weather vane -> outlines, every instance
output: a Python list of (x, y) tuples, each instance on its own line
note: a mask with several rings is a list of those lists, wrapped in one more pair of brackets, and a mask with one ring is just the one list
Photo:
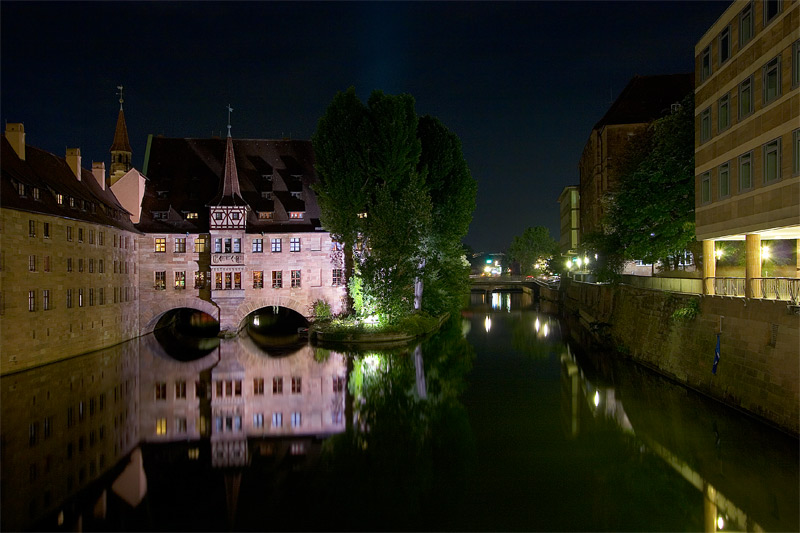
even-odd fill
[(228, 122), (227, 126), (228, 132), (228, 137), (232, 136), (231, 135), (231, 126), (230, 115), (233, 110), (233, 109), (230, 104), (227, 105), (228, 115)]
[(123, 97), (123, 88), (122, 84), (117, 86), (119, 98), (120, 108), (122, 111), (122, 105), (124, 100)]

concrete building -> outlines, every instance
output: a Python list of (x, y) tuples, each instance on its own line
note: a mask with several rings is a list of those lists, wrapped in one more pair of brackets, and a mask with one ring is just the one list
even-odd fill
[(675, 74), (651, 76), (634, 76), (605, 114), (595, 125), (584, 148), (579, 164), (580, 230), (578, 239), (582, 242), (587, 234), (602, 231), (602, 221), (606, 211), (604, 203), (607, 195), (612, 194), (618, 187), (618, 166), (631, 138), (645, 130), (650, 122), (669, 113), (673, 105), (678, 103), (693, 90), (692, 74)]
[[(705, 292), (761, 297), (791, 289), (792, 281), (762, 278), (763, 253), (761, 240), (800, 239), (800, 3), (796, 0), (777, 1), (734, 1), (695, 46), (696, 85), (695, 98), (696, 127), (695, 131), (696, 227), (697, 239), (703, 242)], [(744, 278), (717, 278), (716, 265), (717, 241), (745, 240), (746, 262)]]

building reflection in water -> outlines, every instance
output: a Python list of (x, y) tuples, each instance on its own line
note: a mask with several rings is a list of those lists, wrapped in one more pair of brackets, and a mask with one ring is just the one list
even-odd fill
[[(757, 480), (752, 478), (751, 457), (746, 454), (747, 447), (728, 450), (723, 463), (719, 455), (707, 461), (707, 439), (700, 437), (704, 429), (699, 428), (705, 421), (698, 420), (698, 409), (686, 401), (686, 391), (681, 387), (670, 388), (656, 387), (642, 394), (654, 393), (677, 396), (663, 399), (669, 409), (680, 411), (676, 416), (661, 411), (655, 416), (642, 407), (653, 408), (642, 400), (637, 400), (634, 385), (625, 389), (625, 406), (616, 387), (610, 384), (600, 375), (588, 375), (567, 344), (561, 356), (561, 403), (563, 427), (568, 438), (578, 438), (584, 433), (592, 431), (599, 424), (610, 422), (625, 434), (633, 438), (642, 454), (653, 454), (662, 460), (698, 490), (703, 502), (705, 531), (712, 532), (722, 530), (765, 531), (765, 525), (771, 529), (783, 529), (786, 519), (797, 520), (797, 496), (796, 477), (792, 482), (792, 474), (778, 464), (770, 464)], [(736, 502), (730, 491), (747, 491), (747, 504), (751, 507), (759, 502), (764, 504), (747, 514)], [(681, 427), (689, 436), (683, 439), (669, 438), (676, 427)], [(762, 516), (778, 519), (775, 523), (763, 524), (753, 516), (757, 513)], [(628, 404), (636, 408), (637, 415), (646, 417), (630, 419), (626, 409)], [(711, 425), (719, 447), (719, 434), (715, 420)], [(669, 424), (670, 415), (681, 419), (681, 425)], [(766, 497), (752, 498), (753, 491), (761, 491)], [(786, 494), (782, 488), (795, 486), (793, 494)], [(649, 425), (640, 423), (647, 418), (651, 420)], [(724, 464), (726, 472), (719, 472)]]
[[(233, 469), (248, 465), (252, 452), (260, 456), (284, 453), (301, 458), (316, 452), (322, 437), (344, 431), (347, 367), (343, 354), (324, 350), (322, 358), (312, 345), (302, 345), (294, 353), (271, 358), (245, 335), (221, 342), (217, 348), (196, 360), (180, 361), (171, 357), (152, 334), (112, 348), (2, 378), (2, 490), (3, 530), (83, 528), (92, 520), (105, 519), (109, 491), (133, 507), (140, 503), (148, 490), (140, 445), (184, 443), (188, 461), (209, 461), (214, 468), (225, 469), (229, 518), (235, 513), (239, 476)], [(424, 374), (418, 377), (424, 395)]]

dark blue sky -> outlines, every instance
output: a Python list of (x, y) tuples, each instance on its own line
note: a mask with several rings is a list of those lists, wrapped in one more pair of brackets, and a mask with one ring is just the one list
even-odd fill
[(335, 92), (354, 86), (364, 101), (373, 89), (414, 95), (418, 113), (437, 116), (462, 139), (464, 153), (479, 188), (477, 206), (466, 242), (478, 250), (501, 251), (528, 226), (543, 225), (558, 239), (558, 195), (564, 186), (578, 183), (577, 164), (591, 129), (632, 76), (692, 71), (694, 45), (730, 2), (478, 2), (412, 3), (308, 2), (50, 3), (0, 2), (1, 40), (0, 115), (4, 122), (24, 122), (29, 143), (62, 156), (66, 147), (80, 147), (87, 168), (92, 160), (108, 162), (117, 111), (116, 85), (125, 85), (125, 111), (136, 167), (141, 168), (148, 133), (177, 137), (206, 137), (225, 133), (227, 103), (233, 105), (232, 136), (240, 138), (310, 137)]

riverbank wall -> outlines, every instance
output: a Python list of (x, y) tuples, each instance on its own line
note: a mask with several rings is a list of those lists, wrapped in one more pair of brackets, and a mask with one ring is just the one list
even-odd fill
[[(573, 337), (581, 343), (597, 343), (704, 394), (743, 411), (796, 436), (800, 435), (800, 316), (797, 309), (782, 301), (683, 294), (618, 285), (583, 283), (564, 278), (560, 292), (562, 313)], [(712, 372), (718, 335), (720, 352), (716, 373)]]

